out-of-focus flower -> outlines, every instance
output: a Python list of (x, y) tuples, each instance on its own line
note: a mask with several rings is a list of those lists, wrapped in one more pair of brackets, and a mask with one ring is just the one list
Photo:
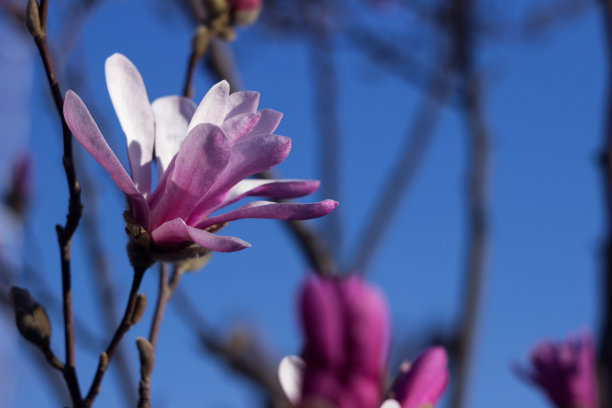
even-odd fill
[[(293, 180), (254, 180), (247, 177), (269, 169), (284, 160), (290, 151), (291, 139), (273, 134), (283, 114), (267, 109), (257, 111), (259, 96), (258, 92), (237, 92), (230, 95), (228, 82), (222, 81), (212, 87), (197, 107), (191, 100), (178, 96), (161, 97), (150, 104), (142, 78), (134, 65), (123, 55), (115, 54), (106, 60), (106, 78), (111, 99), (127, 140), (131, 177), (127, 173), (105, 140), (85, 105), (73, 90), (67, 92), (64, 105), (64, 116), (75, 137), (103, 168), (107, 170), (116, 184), (128, 197), (131, 207), (128, 231), (133, 239), (160, 259), (169, 254), (175, 255), (195, 243), (196, 249), (229, 252), (243, 249), (251, 245), (238, 238), (213, 234), (228, 222), (243, 218), (308, 219), (323, 216), (336, 207), (337, 201), (327, 200), (312, 204), (280, 203), (265, 201), (255, 201), (221, 215), (212, 216), (214, 212), (247, 196), (264, 196), (276, 199), (294, 198), (310, 194), (318, 188), (319, 181)], [(158, 171), (158, 184), (152, 189), (152, 164), (154, 154)]]
[(519, 369), (518, 374), (523, 378), (533, 383), (543, 390), (558, 408), (596, 408), (598, 404), (598, 390), (595, 361), (595, 348), (592, 334), (588, 332), (576, 335), (560, 342), (546, 341), (537, 344), (531, 351), (530, 358), (532, 367), (530, 371)]
[(253, 23), (257, 18), (261, 10), (261, 0), (229, 0), (231, 14), (233, 23), (240, 26), (247, 26)]
[(402, 408), (414, 408), (433, 407), (441, 396), (447, 385), (449, 376), (447, 368), (447, 354), (443, 347), (437, 346), (426, 349), (413, 363), (405, 362), (400, 368), (400, 375), (396, 378), (393, 390), (393, 396), (400, 404)]
[(300, 299), (300, 313), (305, 339), (305, 345), (302, 357), (292, 356), (285, 357), (279, 366), (279, 377), (284, 390), (290, 400), (295, 406), (304, 407), (319, 406), (341, 408), (392, 408), (421, 407), (413, 403), (435, 403), (447, 380), (445, 353), (442, 348), (433, 348), (424, 353), (415, 364), (415, 369), (400, 374), (393, 392), (394, 398), (382, 402), (384, 395), (383, 384), (390, 329), (388, 309), (384, 295), (358, 277), (351, 277), (346, 279), (313, 277), (307, 280), (302, 289)]

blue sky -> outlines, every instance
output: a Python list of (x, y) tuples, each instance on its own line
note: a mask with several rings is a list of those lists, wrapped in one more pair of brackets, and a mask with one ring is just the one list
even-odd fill
[[(594, 7), (579, 18), (542, 37), (523, 41), (502, 39), (485, 43), (481, 67), (487, 73), (486, 110), (492, 140), (489, 194), (491, 225), (483, 308), (468, 407), (546, 407), (546, 402), (538, 393), (517, 380), (508, 367), (523, 358), (531, 345), (542, 338), (561, 338), (584, 327), (598, 328), (598, 251), (603, 229), (600, 184), (595, 158), (602, 134), (602, 107), (606, 78), (600, 17)], [(445, 109), (425, 160), (373, 262), (368, 277), (387, 292), (396, 338), (419, 337), (433, 325), (450, 328), (458, 313), (466, 224), (463, 198), (466, 150), (464, 120), (452, 109)], [(185, 276), (182, 284), (211, 323), (223, 331), (244, 324), (252, 325), (277, 356), (300, 352), (300, 339), (293, 298), (308, 268), (279, 222), (247, 219), (228, 226), (226, 234), (241, 236), (254, 246), (236, 254), (217, 254), (206, 270)], [(339, 210), (346, 244), (342, 256), (347, 259), (398, 154), (420, 95), (418, 90), (368, 63), (366, 58), (342, 42), (335, 58), (340, 74), (339, 93), (342, 154), (340, 160), (342, 185)], [(178, 14), (166, 16), (143, 0), (104, 2), (85, 23), (83, 36), (76, 42), (70, 62), (81, 69), (91, 89), (83, 98), (99, 107), (106, 137), (121, 160), (126, 163), (124, 139), (113, 113), (104, 82), (104, 60), (114, 52), (122, 52), (136, 64), (144, 79), (150, 99), (181, 92), (191, 33)], [(255, 27), (241, 32), (233, 45), (245, 88), (262, 92), (260, 106), (276, 109), (286, 114), (277, 132), (292, 138), (294, 150), (277, 171), (289, 178), (318, 178), (318, 153), (310, 56), (307, 43), (278, 38)], [(37, 267), (51, 289), (60, 294), (59, 267), (53, 226), (65, 218), (66, 201), (57, 118), (51, 112), (40, 61), (32, 54), (33, 69), (13, 71), (13, 78), (33, 77), (28, 137), (36, 159), (36, 188), (25, 245), (26, 262)], [(170, 308), (162, 328), (151, 392), (157, 406), (252, 407), (252, 390), (217, 363), (202, 356), (195, 340)], [(132, 275), (124, 252), (125, 238), (121, 213), (125, 202), (105, 172), (84, 153), (82, 162), (94, 177), (101, 200), (100, 226), (121, 301), (116, 310), (122, 309)], [(94, 283), (84, 253), (81, 233), (76, 234), (74, 249), (75, 310), (99, 336), (106, 337), (92, 292)], [(14, 364), (16, 406), (51, 406), (52, 396), (35, 364)], [(81, 344), (76, 347), (82, 385), (89, 384), (97, 358)], [(135, 367), (134, 336), (147, 334), (152, 308), (124, 340)], [(116, 382), (106, 379), (97, 405), (119, 406)], [(153, 306), (157, 288), (156, 271), (149, 271), (142, 286)], [(214, 80), (197, 71), (195, 99), (200, 99)], [(53, 348), (61, 353), (63, 343), (60, 316), (54, 315)], [(17, 341), (18, 361), (29, 361), (25, 341)], [(51, 32), (62, 23), (51, 9)], [(7, 115), (8, 101), (0, 97), (0, 115)]]

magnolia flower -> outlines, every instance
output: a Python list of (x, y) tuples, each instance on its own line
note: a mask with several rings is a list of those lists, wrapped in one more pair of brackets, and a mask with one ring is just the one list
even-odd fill
[[(323, 216), (336, 207), (337, 201), (327, 200), (312, 204), (278, 203), (267, 201), (255, 201), (221, 215), (212, 215), (218, 210), (247, 196), (264, 196), (276, 199), (294, 198), (310, 194), (318, 188), (319, 181), (293, 180), (254, 180), (247, 177), (269, 169), (284, 160), (290, 151), (291, 139), (273, 134), (283, 114), (269, 109), (257, 111), (259, 96), (258, 92), (237, 92), (230, 95), (228, 82), (222, 81), (212, 87), (197, 107), (191, 100), (178, 96), (161, 97), (150, 104), (142, 78), (134, 65), (123, 55), (115, 54), (107, 59), (105, 68), (107, 85), (116, 112), (126, 137), (131, 178), (108, 145), (83, 102), (72, 90), (67, 92), (64, 105), (64, 114), (69, 127), (78, 141), (110, 175), (119, 188), (127, 195), (131, 206), (129, 230), (136, 241), (158, 253), (172, 253), (193, 244), (206, 250), (229, 252), (243, 249), (251, 245), (239, 238), (212, 234), (226, 223), (242, 218), (307, 219)], [(154, 156), (158, 172), (157, 185), (152, 188), (152, 169)]]
[(307, 280), (302, 289), (300, 299), (300, 313), (305, 340), (305, 345), (302, 357), (290, 356), (284, 358), (279, 367), (279, 376), (283, 389), (293, 405), (301, 407), (319, 406), (341, 408), (413, 408), (422, 406), (417, 404), (435, 403), (445, 386), (448, 376), (446, 369), (446, 355), (441, 347), (430, 349), (415, 362), (413, 369), (400, 374), (393, 390), (394, 399), (388, 399), (381, 404), (384, 395), (383, 384), (390, 329), (388, 310), (384, 296), (380, 291), (368, 285), (358, 277), (343, 279), (313, 277)]
[(558, 408), (596, 408), (598, 404), (598, 388), (596, 374), (594, 342), (591, 333), (587, 332), (567, 339), (561, 342), (545, 341), (538, 344), (532, 349), (530, 357), (532, 367), (531, 371), (519, 369), (518, 374), (523, 378), (541, 388)]

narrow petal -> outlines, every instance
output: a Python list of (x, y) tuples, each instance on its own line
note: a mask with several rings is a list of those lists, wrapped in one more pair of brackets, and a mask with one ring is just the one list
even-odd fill
[(235, 92), (229, 95), (228, 102), (228, 108), (227, 119), (240, 114), (247, 113), (252, 113), (256, 112), (259, 101), (260, 96), (258, 92), (250, 91), (243, 91), (239, 92)]
[(120, 54), (114, 54), (106, 60), (105, 69), (107, 86), (115, 110), (127, 140), (129, 162), (133, 180), (140, 191), (146, 196), (151, 190), (151, 166), (153, 154), (154, 138), (154, 117), (143, 80), (135, 66), (124, 56)]
[(246, 196), (258, 196), (276, 199), (287, 199), (300, 197), (311, 194), (318, 189), (320, 182), (316, 180), (281, 179), (277, 180), (246, 179), (241, 181), (229, 190), (225, 198), (213, 211), (224, 206), (231, 204)]
[(197, 108), (188, 127), (188, 132), (192, 130), (196, 125), (203, 123), (211, 123), (218, 126), (222, 124), (226, 116), (230, 88), (228, 82), (223, 80), (212, 87), (206, 94)]
[(153, 228), (162, 223), (177, 218), (187, 219), (195, 207), (196, 203), (200, 200), (214, 183), (228, 164), (230, 156), (230, 147), (223, 133), (217, 126), (210, 124), (202, 124), (195, 127), (188, 135), (176, 156), (174, 168), (172, 174), (164, 192), (151, 210), (151, 220)]
[(244, 137), (232, 146), (230, 161), (226, 169), (208, 193), (198, 204), (188, 223), (193, 225), (210, 212), (210, 210), (223, 201), (226, 192), (240, 181), (252, 175), (269, 169), (284, 160), (289, 153), (291, 146), (291, 142), (289, 138), (276, 135), (257, 135), (251, 134)]
[(149, 218), (149, 210), (145, 199), (108, 145), (87, 108), (77, 94), (70, 90), (66, 93), (63, 111), (66, 121), (74, 136), (79, 142), (110, 175), (117, 186), (128, 196), (131, 203), (134, 217), (143, 227), (148, 228)]
[(156, 99), (153, 103), (152, 107), (155, 119), (155, 152), (157, 160), (158, 169), (158, 173), (160, 177), (168, 166), (173, 157), (175, 156), (187, 134), (187, 131), (190, 121), (194, 114), (196, 107), (192, 100), (178, 96), (173, 95)]
[(287, 356), (282, 359), (279, 365), (278, 374), (281, 386), (285, 394), (291, 403), (296, 406), (300, 403), (302, 386), (305, 367), (305, 363), (300, 357), (293, 355)]
[(260, 115), (255, 113), (245, 113), (233, 117), (224, 121), (221, 128), (231, 144), (233, 144), (250, 132), (260, 119)]
[(248, 218), (282, 219), (287, 220), (302, 220), (320, 217), (329, 213), (338, 205), (338, 202), (331, 200), (325, 200), (320, 202), (310, 204), (290, 203), (277, 203), (266, 201), (258, 201), (250, 203), (233, 211), (218, 216), (205, 219), (196, 226), (199, 228), (204, 228), (211, 225), (223, 223), (239, 219)]
[(204, 230), (197, 229), (186, 225), (184, 221), (180, 219), (175, 219), (161, 225), (152, 232), (153, 241), (160, 246), (174, 245), (189, 242), (193, 242), (205, 248), (218, 252), (232, 252), (244, 249), (251, 246), (250, 244), (236, 237), (224, 236), (215, 235)]
[(259, 111), (260, 119), (256, 126), (251, 130), (251, 134), (271, 134), (275, 131), (279, 124), (282, 118), (283, 114), (277, 111), (269, 109), (264, 109)]

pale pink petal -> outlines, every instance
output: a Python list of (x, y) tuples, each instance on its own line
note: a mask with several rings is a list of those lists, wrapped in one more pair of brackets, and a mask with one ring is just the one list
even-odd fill
[(198, 202), (215, 182), (228, 163), (230, 156), (230, 147), (224, 134), (217, 126), (210, 124), (202, 124), (195, 127), (188, 135), (176, 156), (175, 165), (169, 180), (166, 184), (166, 188), (162, 195), (151, 209), (151, 224), (153, 228), (162, 223), (177, 218), (187, 219)]
[(190, 131), (199, 124), (204, 123), (209, 123), (220, 126), (225, 118), (227, 113), (228, 100), (230, 87), (227, 81), (223, 80), (212, 87), (206, 94), (197, 108), (188, 127), (188, 131)]
[(227, 119), (239, 114), (248, 113), (252, 113), (256, 112), (259, 101), (260, 96), (258, 92), (252, 91), (243, 91), (230, 94), (228, 100), (228, 108)]
[(133, 180), (140, 191), (146, 196), (151, 190), (151, 165), (153, 156), (154, 138), (154, 120), (153, 113), (142, 78), (134, 65), (124, 56), (120, 54), (114, 54), (106, 60), (105, 69), (107, 86), (115, 110), (127, 140), (129, 162)]
[(315, 180), (283, 179), (274, 180), (252, 179), (244, 179), (230, 189), (224, 199), (213, 211), (224, 206), (231, 204), (246, 196), (258, 196), (276, 199), (287, 199), (301, 197), (312, 193), (318, 189), (321, 181)]
[(229, 142), (233, 144), (250, 132), (260, 119), (260, 115), (255, 113), (245, 113), (238, 115), (224, 121), (221, 127)]
[(159, 178), (168, 166), (173, 157), (175, 156), (187, 134), (189, 123), (195, 111), (196, 107), (192, 100), (178, 96), (173, 95), (156, 99), (153, 103), (152, 107), (155, 119), (155, 154), (157, 159), (158, 171)]
[(302, 385), (305, 367), (305, 363), (300, 357), (293, 355), (287, 356), (282, 359), (279, 365), (278, 372), (281, 387), (289, 400), (294, 405), (299, 405), (301, 398)]
[(270, 109), (264, 109), (258, 112), (260, 115), (260, 120), (251, 131), (251, 134), (271, 134), (275, 131), (279, 124), (283, 116), (283, 113)]
[(232, 252), (244, 249), (251, 246), (249, 243), (235, 237), (215, 235), (204, 230), (197, 229), (186, 225), (184, 221), (180, 219), (175, 219), (165, 223), (154, 229), (151, 235), (153, 240), (157, 245), (162, 246), (176, 245), (187, 242), (193, 242), (205, 248), (218, 252)]
[(286, 220), (302, 220), (320, 217), (329, 213), (339, 204), (335, 201), (331, 200), (325, 200), (320, 202), (308, 204), (292, 203), (278, 203), (266, 201), (258, 201), (247, 204), (237, 209), (218, 216), (204, 219), (202, 222), (196, 225), (199, 228), (204, 228), (211, 225), (247, 218), (283, 219)]
[(136, 220), (141, 223), (143, 227), (148, 228), (149, 220), (149, 210), (145, 199), (108, 145), (87, 108), (77, 94), (70, 90), (66, 93), (63, 110), (66, 121), (74, 136), (79, 142), (110, 175), (117, 186), (128, 196), (132, 206), (132, 211)]
[(274, 135), (257, 135), (249, 134), (232, 146), (230, 161), (224, 172), (204, 198), (198, 203), (188, 222), (190, 225), (194, 225), (204, 216), (208, 215), (211, 209), (223, 201), (225, 193), (238, 182), (252, 175), (269, 169), (284, 160), (289, 153), (291, 146), (290, 138)]

